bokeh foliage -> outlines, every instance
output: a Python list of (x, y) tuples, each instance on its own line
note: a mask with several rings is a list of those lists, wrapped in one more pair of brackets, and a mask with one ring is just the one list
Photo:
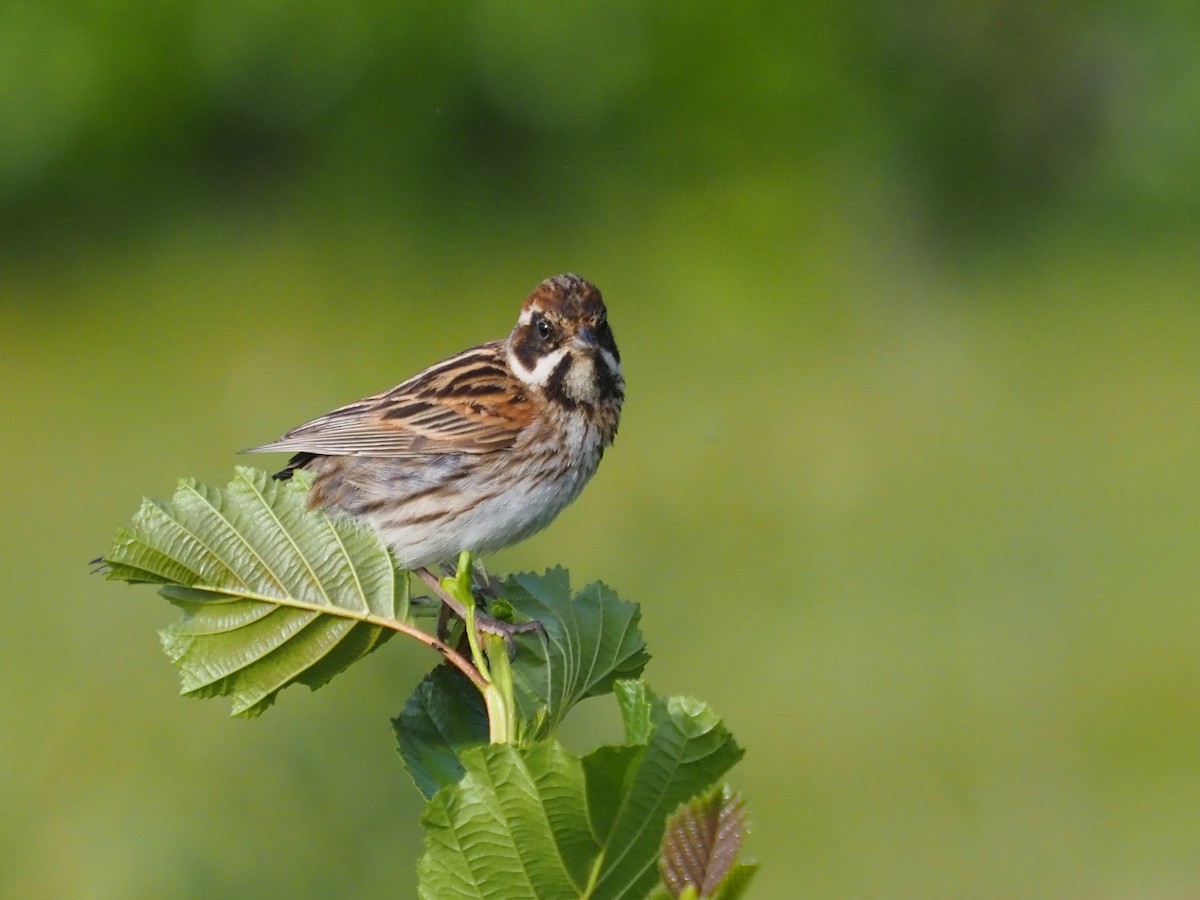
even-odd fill
[[(1182, 896), (1200, 882), (1199, 579), (1196, 574), (1200, 284), (1200, 13), (1185, 5), (1009, 2), (833, 5), (610, 3), (87, 3), (0, 5), (0, 416), (10, 440), (0, 564), (10, 617), (0, 641), (4, 896), (402, 896), (419, 855), (416, 796), (397, 760), (387, 724), (431, 660), (378, 653), (318, 695), (287, 697), (256, 723), (228, 722), (221, 708), (180, 701), (151, 634), (166, 621), (156, 600), (85, 575), (144, 493), (164, 498), (183, 474), (224, 482), (239, 450), (509, 327), (522, 294), (548, 273), (577, 269), (603, 287), (626, 364), (631, 398), (619, 438), (594, 484), (550, 531), (489, 561), (500, 570), (568, 564), (581, 584), (599, 577), (641, 603), (660, 690), (705, 697), (749, 750), (736, 779), (753, 814), (761, 896)], [(581, 746), (620, 729), (601, 710)]]

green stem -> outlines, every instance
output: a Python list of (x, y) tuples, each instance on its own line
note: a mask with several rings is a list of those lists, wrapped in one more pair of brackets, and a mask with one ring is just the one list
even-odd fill
[(465, 550), (460, 553), (455, 575), (441, 579), (441, 587), (462, 605), (466, 635), (474, 664), (483, 679), (490, 684), (492, 680), (487, 660), (482, 650), (476, 625), (476, 616), (477, 606), (472, 587), (472, 554)]
[(517, 720), (513, 680), (507, 644), (502, 636), (487, 633), (484, 637), (488, 657), (491, 662), (491, 673), (492, 681), (485, 696), (485, 702), (488, 694), (494, 694), (498, 699), (488, 702), (489, 722), (489, 737), (491, 743), (515, 743), (517, 735)]
[(461, 551), (455, 574), (440, 581), (440, 587), (462, 605), (466, 635), (474, 665), (485, 684), (481, 688), (489, 718), (489, 738), (491, 743), (513, 743), (516, 738), (516, 712), (512, 674), (508, 657), (508, 648), (502, 636), (484, 634), (486, 649), (481, 645), (477, 622), (477, 605), (473, 590), (473, 560), (470, 551)]

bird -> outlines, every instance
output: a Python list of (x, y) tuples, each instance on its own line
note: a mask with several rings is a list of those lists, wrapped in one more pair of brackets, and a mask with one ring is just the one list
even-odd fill
[(528, 295), (508, 338), (480, 344), (424, 369), (393, 388), (323, 414), (248, 452), (289, 452), (293, 454), (275, 479), (288, 480), (300, 469), (313, 473), (308, 505), (337, 511), (369, 522), (390, 549), (399, 569), (424, 570), (466, 554), (485, 554), (513, 545), (542, 530), (581, 494), (617, 433), (625, 392), (620, 356), (599, 288), (578, 275), (567, 273), (546, 278)]

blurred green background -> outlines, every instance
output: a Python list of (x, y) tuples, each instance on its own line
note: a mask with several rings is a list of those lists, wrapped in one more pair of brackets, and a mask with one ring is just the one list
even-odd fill
[[(578, 586), (600, 577), (643, 605), (655, 689), (710, 700), (749, 752), (732, 777), (752, 809), (758, 897), (1184, 898), (1200, 892), (1200, 478), (1200, 53), (1200, 5), (927, 0), (914, 4), (358, 2), (87, 0), (0, 6), (0, 413), (8, 440), (0, 566), (10, 616), (0, 636), (0, 895), (19, 897), (414, 897), (420, 803), (400, 764), (387, 723), (432, 657), (397, 640), (316, 694), (290, 688), (261, 720), (231, 721), (222, 702), (183, 701), (153, 632), (174, 616), (155, 593), (89, 578), (87, 565), (146, 494), (164, 498), (183, 474), (224, 484), (243, 449), (465, 347), (507, 333), (526, 291), (552, 272), (576, 270), (602, 286), (625, 361), (630, 396), (618, 440), (588, 492), (547, 532), (490, 560), (500, 571), (567, 564)], [(609, 700), (579, 710), (567, 736), (578, 749), (619, 737)]]

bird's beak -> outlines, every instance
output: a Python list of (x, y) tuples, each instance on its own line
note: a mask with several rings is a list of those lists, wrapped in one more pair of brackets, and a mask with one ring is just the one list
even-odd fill
[(590, 327), (582, 326), (576, 332), (571, 342), (572, 348), (580, 351), (593, 352), (597, 351), (599, 347), (598, 341), (594, 332)]

